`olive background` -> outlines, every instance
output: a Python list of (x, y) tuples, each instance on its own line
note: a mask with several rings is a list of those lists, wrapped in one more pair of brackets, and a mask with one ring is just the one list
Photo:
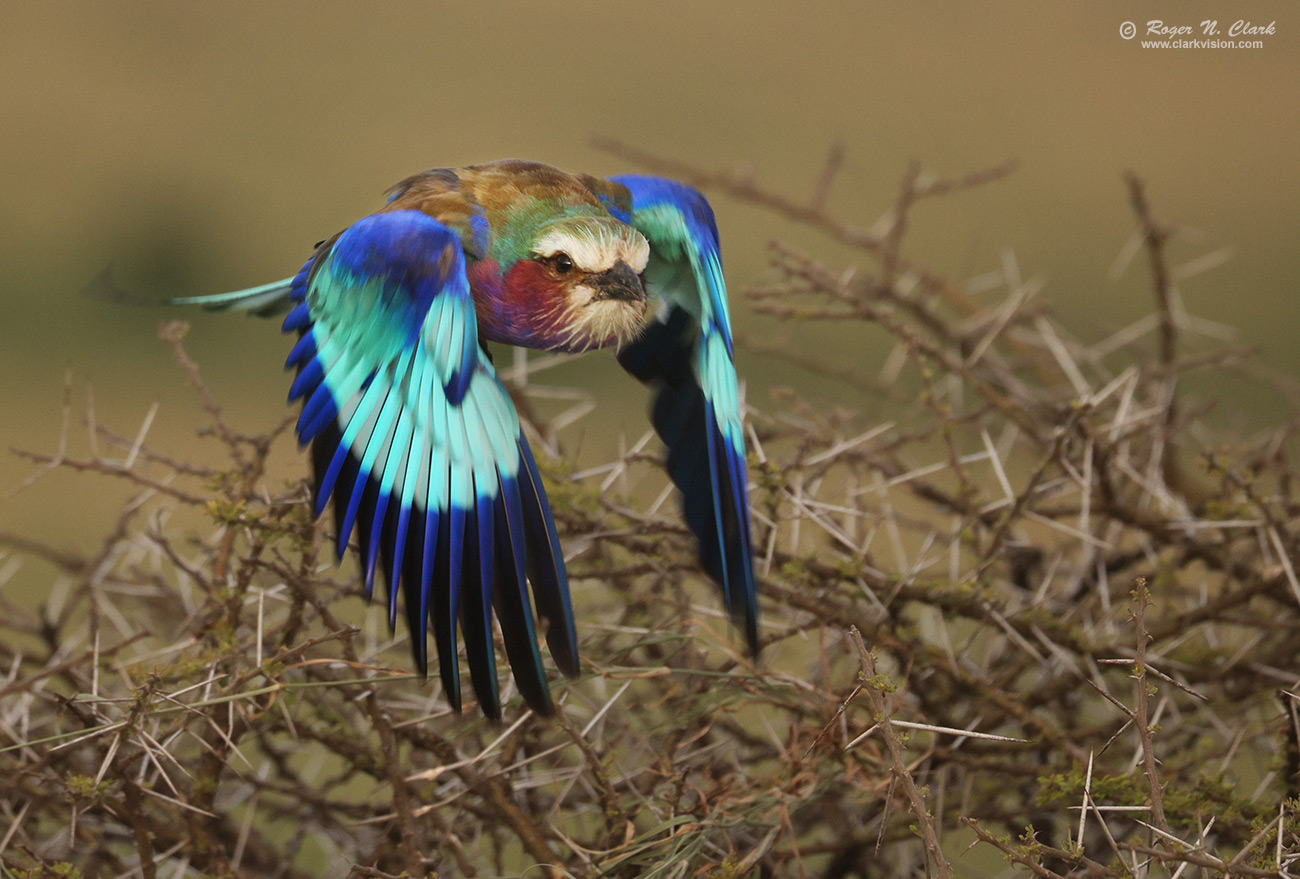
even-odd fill
[[(191, 319), (188, 347), (235, 426), (260, 433), (285, 415), (287, 345), (275, 322), (109, 304), (84, 297), (84, 287), (108, 267), (119, 284), (144, 296), (192, 295), (248, 286), (291, 275), (317, 242), (378, 206), (383, 189), (415, 170), (517, 156), (602, 175), (638, 169), (592, 145), (602, 135), (711, 170), (750, 168), (760, 182), (797, 199), (806, 198), (833, 143), (847, 154), (830, 206), (845, 221), (870, 226), (888, 209), (910, 162), (938, 175), (959, 174), (1017, 158), (1020, 168), (1006, 181), (924, 205), (913, 218), (906, 252), (957, 278), (997, 268), (1011, 252), (1024, 275), (1045, 277), (1044, 301), (1084, 338), (1098, 338), (1151, 310), (1150, 284), (1138, 266), (1115, 281), (1106, 274), (1134, 226), (1121, 175), (1128, 168), (1143, 176), (1156, 214), (1188, 230), (1170, 249), (1176, 263), (1230, 246), (1234, 259), (1180, 285), (1189, 312), (1234, 326), (1276, 369), (1300, 374), (1297, 224), (1300, 189), (1300, 11), (1290, 3), (1012, 2), (952, 5), (869, 2), (338, 2), (232, 3), (8, 0), (0, 33), (0, 341), (0, 531), (86, 552), (110, 527), (127, 487), (99, 477), (58, 472), (15, 494), (35, 466), (6, 450), (57, 451), (66, 383), (72, 400), (68, 452), (85, 457), (87, 401), (99, 423), (133, 436), (157, 402), (148, 442), (168, 454), (201, 459), (216, 451), (193, 435), (203, 414), (156, 332), (161, 319)], [(569, 437), (593, 458), (643, 431), (644, 394), (602, 353), (550, 371), (547, 381), (591, 389), (600, 405)], [(834, 263), (853, 256), (770, 214), (714, 194), (732, 297), (765, 278), (765, 249), (773, 238), (812, 248)], [(1205, 19), (1277, 24), (1257, 50), (1152, 50), (1119, 36), (1122, 21), (1199, 25)], [(842, 329), (765, 323), (739, 303), (737, 327), (877, 370), (883, 350)], [(769, 405), (768, 388), (788, 382), (830, 398), (841, 392), (744, 350), (737, 355), (752, 403)], [(1260, 391), (1219, 400), (1214, 415), (1239, 430), (1276, 421), (1277, 399)], [(287, 442), (275, 460), (271, 490), (305, 475), (306, 463)], [(43, 588), (39, 565), (5, 566), (5, 589)]]

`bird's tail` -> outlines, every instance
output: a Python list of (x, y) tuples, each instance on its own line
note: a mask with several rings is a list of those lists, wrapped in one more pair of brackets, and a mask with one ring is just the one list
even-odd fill
[(173, 305), (198, 306), (210, 311), (244, 311), (257, 316), (266, 317), (284, 313), (290, 310), (291, 304), (289, 298), (294, 278), (287, 278), (259, 286), (223, 293), (196, 296), (155, 299), (134, 294), (117, 286), (107, 269), (82, 291), (88, 297), (101, 300), (136, 305)]
[(287, 278), (259, 286), (224, 293), (187, 297), (177, 297), (163, 300), (161, 304), (174, 305), (195, 305), (211, 311), (241, 310), (260, 316), (270, 316), (290, 310), (289, 295), (294, 278)]

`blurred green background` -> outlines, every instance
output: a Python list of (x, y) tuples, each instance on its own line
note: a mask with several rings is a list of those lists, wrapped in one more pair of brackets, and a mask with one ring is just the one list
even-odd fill
[[(1141, 269), (1112, 282), (1106, 272), (1133, 228), (1120, 173), (1131, 168), (1145, 177), (1156, 213), (1197, 230), (1199, 239), (1174, 245), (1175, 262), (1231, 245), (1235, 260), (1182, 285), (1190, 312), (1238, 326), (1273, 366), (1300, 373), (1292, 329), (1300, 322), (1300, 261), (1295, 244), (1300, 188), (1300, 9), (1288, 2), (1244, 2), (1216, 11), (1209, 4), (1004, 2), (963, 7), (870, 2), (438, 3), (7, 2), (0, 40), (0, 251), (3, 446), (53, 452), (57, 448), (65, 373), (72, 374), (72, 453), (86, 454), (82, 416), (90, 388), (99, 421), (130, 435), (157, 401), (150, 443), (177, 456), (200, 454), (198, 405), (155, 334), (161, 318), (191, 318), (190, 349), (237, 427), (260, 432), (282, 416), (287, 380), (279, 368), (288, 346), (273, 322), (112, 306), (82, 298), (80, 290), (107, 265), (129, 289), (154, 296), (210, 293), (291, 275), (316, 242), (373, 209), (386, 186), (419, 169), (517, 156), (599, 174), (638, 170), (591, 147), (598, 134), (717, 170), (749, 165), (762, 183), (805, 199), (831, 144), (843, 142), (848, 156), (831, 205), (843, 219), (869, 227), (888, 208), (910, 161), (938, 174), (959, 174), (1017, 157), (1021, 167), (1008, 181), (924, 206), (914, 218), (906, 252), (957, 277), (996, 268), (1009, 248), (1026, 274), (1048, 279), (1043, 298), (1082, 335), (1096, 337), (1150, 310), (1149, 286)], [(0, 503), (0, 530), (84, 550), (101, 538), (126, 491), (104, 479), (60, 473)], [(1124, 20), (1192, 24), (1210, 17), (1278, 24), (1258, 51), (1149, 50), (1118, 35)], [(815, 238), (751, 207), (714, 196), (733, 292), (762, 279), (769, 239), (811, 244)], [(606, 407), (583, 427), (597, 448), (621, 429), (639, 436), (641, 401), (611, 362), (590, 357), (554, 374), (554, 381), (593, 387)], [(752, 399), (763, 405), (762, 388), (788, 378), (741, 350)], [(0, 457), (0, 495), (22, 481), (35, 467), (7, 453)], [(287, 451), (277, 462), (277, 478), (300, 478), (307, 464)], [(741, 309), (740, 330), (780, 336), (791, 329), (761, 323)], [(844, 345), (844, 358), (871, 358), (861, 345)]]

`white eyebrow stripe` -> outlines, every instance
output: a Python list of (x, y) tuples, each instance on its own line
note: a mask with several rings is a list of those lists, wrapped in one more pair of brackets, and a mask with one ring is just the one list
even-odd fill
[(560, 252), (566, 253), (580, 270), (587, 272), (600, 272), (608, 270), (621, 260), (639, 274), (645, 270), (649, 255), (649, 243), (642, 234), (629, 228), (629, 236), (609, 234), (602, 226), (593, 231), (586, 229), (576, 232), (566, 228), (552, 230), (542, 237), (532, 250), (541, 257), (548, 257)]

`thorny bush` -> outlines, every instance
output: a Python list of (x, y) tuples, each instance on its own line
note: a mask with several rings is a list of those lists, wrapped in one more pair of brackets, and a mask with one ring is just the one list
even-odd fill
[[(410, 679), (403, 636), (390, 638), (376, 610), (359, 626), (354, 567), (333, 565), (325, 522), (312, 522), (305, 488), (267, 475), (267, 453), (290, 439), (286, 420), (265, 436), (245, 436), (229, 424), (182, 347), (183, 325), (163, 329), (209, 414), (206, 432), (225, 450), (220, 468), (186, 462), (92, 424), (91, 456), (28, 454), (39, 465), (125, 481), (139, 491), (95, 553), (79, 555), (4, 534), (10, 557), (43, 559), (58, 569), (39, 608), (6, 601), (0, 624), (0, 844), (5, 876), (685, 876), (1081, 876), (1282, 876), (1295, 869), (1298, 846), (1296, 717), (1300, 666), (1297, 497), (1290, 455), (1295, 416), (1252, 438), (1217, 434), (1187, 387), (1196, 369), (1260, 372), (1240, 349), (1218, 347), (1183, 310), (1177, 288), (1204, 259), (1176, 271), (1166, 256), (1175, 229), (1154, 219), (1138, 179), (1126, 180), (1137, 231), (1119, 263), (1129, 284), (1149, 275), (1152, 315), (1105, 340), (1079, 340), (1049, 314), (1010, 258), (990, 273), (954, 282), (928, 270), (901, 249), (910, 214), (925, 200), (1001, 178), (1009, 166), (946, 181), (909, 172), (875, 233), (838, 221), (825, 207), (842, 154), (834, 150), (808, 203), (764, 190), (746, 173), (710, 174), (608, 143), (622, 157), (811, 227), (859, 254), (849, 269), (774, 243), (770, 283), (740, 293), (753, 312), (889, 337), (888, 356), (835, 358), (740, 335), (741, 350), (817, 378), (825, 395), (776, 391), (748, 407), (753, 512), (764, 608), (763, 657), (753, 663), (730, 633), (669, 495), (649, 433), (609, 464), (579, 471), (563, 448), (567, 427), (589, 404), (550, 420), (532, 417), (543, 356), (506, 371), (540, 453), (575, 589), (585, 675), (557, 685), (559, 719), (537, 719), (514, 698), (501, 725), (449, 711), (436, 682)], [(200, 510), (204, 524), (180, 530), (163, 513)]]

